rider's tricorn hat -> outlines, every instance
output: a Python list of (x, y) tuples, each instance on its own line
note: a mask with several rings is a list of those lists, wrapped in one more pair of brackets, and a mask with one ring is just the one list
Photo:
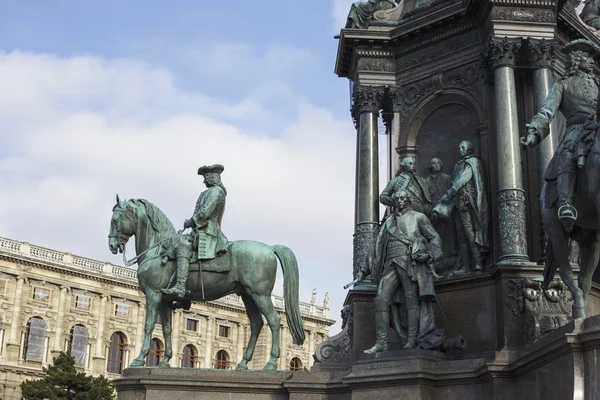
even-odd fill
[(203, 166), (198, 169), (198, 175), (205, 175), (211, 173), (217, 173), (219, 174), (223, 172), (224, 168), (224, 166), (219, 164), (214, 164), (216, 165), (207, 166)]
[(594, 43), (588, 40), (584, 39), (577, 39), (570, 42), (563, 46), (561, 50), (563, 53), (568, 54), (574, 51), (581, 51), (589, 54), (595, 57), (600, 56), (600, 47)]

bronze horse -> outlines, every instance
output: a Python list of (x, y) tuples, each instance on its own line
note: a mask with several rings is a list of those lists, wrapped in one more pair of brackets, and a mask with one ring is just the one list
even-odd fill
[[(257, 340), (263, 325), (263, 314), (272, 332), (271, 357), (263, 369), (275, 371), (280, 353), (280, 317), (271, 300), (271, 294), (276, 279), (277, 259), (280, 260), (284, 278), (284, 297), (286, 316), (292, 337), (297, 344), (303, 344), (305, 336), (298, 300), (299, 282), (297, 262), (291, 250), (283, 246), (250, 241), (236, 241), (229, 247), (231, 264), (228, 272), (203, 272), (204, 300), (198, 282), (188, 282), (188, 292), (183, 301), (209, 301), (234, 293), (241, 295), (250, 321), (251, 335), (242, 359), (235, 369), (247, 370), (247, 364), (252, 358)], [(137, 275), (140, 289), (146, 296), (146, 309), (143, 345), (140, 353), (130, 366), (142, 367), (149, 352), (154, 326), (159, 312), (165, 341), (164, 357), (158, 367), (168, 367), (173, 354), (171, 341), (172, 315), (175, 303), (173, 298), (164, 296), (161, 290), (167, 288), (176, 270), (176, 262), (169, 260), (164, 264), (162, 246), (173, 240), (179, 240), (179, 235), (167, 217), (154, 204), (140, 198), (121, 202), (117, 194), (117, 202), (113, 209), (109, 235), (109, 248), (112, 253), (123, 252), (130, 237), (135, 236), (136, 252), (139, 256)]]
[[(578, 215), (573, 231), (568, 234), (558, 217), (556, 206), (552, 204), (557, 197), (556, 192), (556, 186), (552, 182), (544, 181), (540, 195), (540, 210), (543, 223), (549, 240), (546, 252), (546, 265), (544, 275), (544, 290), (552, 282), (557, 268), (563, 281), (572, 293), (573, 299), (573, 318), (586, 318), (588, 313), (588, 296), (590, 291), (595, 270), (600, 258), (600, 144), (597, 131), (595, 141), (589, 153), (584, 167), (578, 170), (574, 200), (574, 205), (578, 211)], [(579, 244), (581, 259), (577, 286), (575, 283), (573, 269), (569, 260), (570, 240), (574, 240)]]

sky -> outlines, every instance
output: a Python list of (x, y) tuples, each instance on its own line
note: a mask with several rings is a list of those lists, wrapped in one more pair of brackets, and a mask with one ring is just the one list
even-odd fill
[[(197, 172), (199, 165), (224, 164), (222, 179), (229, 193), (222, 229), (231, 241), (247, 239), (289, 246), (297, 256), (300, 270), (300, 300), (308, 302), (315, 287), (319, 305), (328, 291), (331, 318), (337, 319), (346, 293), (341, 287), (352, 279), (352, 252), (356, 135), (349, 112), (348, 81), (333, 74), (338, 41), (333, 37), (343, 25), (351, 0), (209, 2), (193, 0), (164, 1), (2, 0), (0, 8), (0, 236), (121, 265), (121, 257), (109, 253), (107, 235), (115, 197), (148, 199), (165, 212), (178, 230), (192, 214), (197, 197), (205, 188)], [(380, 135), (381, 181), (385, 184), (385, 137)], [(281, 272), (274, 293), (282, 294)], [(129, 242), (127, 255), (134, 255), (134, 244)], [(330, 333), (339, 331), (339, 322)]]

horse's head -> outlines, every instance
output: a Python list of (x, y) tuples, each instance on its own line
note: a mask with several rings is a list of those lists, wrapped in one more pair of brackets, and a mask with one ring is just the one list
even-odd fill
[(116, 204), (113, 208), (113, 212), (110, 225), (109, 236), (109, 249), (114, 254), (123, 253), (126, 244), (130, 237), (134, 235), (136, 230), (136, 217), (134, 208), (126, 201), (120, 201), (118, 194), (116, 197)]

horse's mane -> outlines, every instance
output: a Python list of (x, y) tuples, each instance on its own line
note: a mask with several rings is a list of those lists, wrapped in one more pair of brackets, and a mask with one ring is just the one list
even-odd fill
[(171, 236), (176, 234), (176, 231), (172, 223), (160, 209), (155, 205), (149, 201), (144, 199), (131, 199), (130, 201), (134, 203), (137, 206), (143, 206), (145, 210), (151, 225), (155, 231), (161, 236)]

